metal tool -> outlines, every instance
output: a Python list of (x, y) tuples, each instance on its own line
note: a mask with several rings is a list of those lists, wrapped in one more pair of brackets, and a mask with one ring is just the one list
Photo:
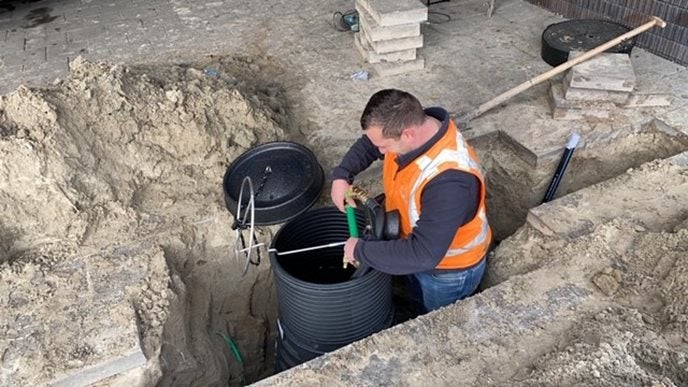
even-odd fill
[[(327, 248), (333, 247), (342, 246), (347, 242), (343, 241), (341, 242), (335, 242), (323, 245), (321, 245), (292, 250), (281, 252), (274, 248), (266, 249), (270, 253), (274, 253), (278, 255), (286, 255), (293, 254), (310, 251)], [(245, 252), (250, 249), (258, 248), (266, 245), (263, 243), (259, 243), (253, 245), (250, 247), (238, 250), (240, 252)]]

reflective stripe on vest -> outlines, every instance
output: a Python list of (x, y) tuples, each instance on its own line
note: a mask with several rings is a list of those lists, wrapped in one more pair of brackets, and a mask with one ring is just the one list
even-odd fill
[[(411, 197), (416, 198), (419, 188), (440, 172), (440, 166), (444, 163), (449, 163), (458, 162), (457, 169), (476, 175), (482, 183), (483, 179), (483, 174), (481, 169), (477, 163), (471, 158), (465, 141), (457, 130), (456, 141), (458, 149), (454, 150), (448, 149), (441, 150), (437, 156), (433, 159), (426, 155), (423, 155), (416, 159), (415, 163), (421, 171), (411, 190)], [(410, 200), (409, 207), (409, 211), (411, 227), (415, 227), (416, 223), (419, 218), (419, 212), (417, 206), (416, 200)], [(486, 225), (486, 218), (483, 210), (478, 215), (482, 214)], [(486, 232), (488, 227), (484, 227)]]
[(482, 225), (480, 233), (471, 241), (463, 247), (453, 249), (449, 249), (446, 254), (448, 256), (454, 256), (458, 255), (463, 254), (487, 242), (490, 243), (487, 239), (490, 233), (490, 229), (489, 227), (484, 209), (481, 209), (477, 215), (482, 221)]

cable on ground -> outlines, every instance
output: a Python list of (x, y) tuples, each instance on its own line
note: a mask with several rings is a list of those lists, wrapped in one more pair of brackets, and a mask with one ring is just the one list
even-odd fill
[(226, 343), (234, 357), (239, 364), (242, 372), (241, 381), (242, 385), (245, 385), (244, 362), (241, 354), (236, 344), (232, 338), (220, 332), (216, 332), (217, 335), (223, 338), (224, 342)]

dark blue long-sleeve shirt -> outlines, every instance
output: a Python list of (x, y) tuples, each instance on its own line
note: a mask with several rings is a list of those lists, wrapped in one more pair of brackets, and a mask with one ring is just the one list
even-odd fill
[[(396, 275), (401, 275), (419, 272), (433, 271), (444, 256), (452, 241), (458, 228), (472, 220), (477, 211), (480, 194), (480, 181), (472, 174), (456, 170), (449, 170), (439, 174), (427, 183), (421, 195), (421, 211), (416, 225), (406, 239), (387, 241), (367, 241), (359, 240), (355, 249), (355, 258), (380, 271)], [(344, 179), (352, 183), (356, 175), (367, 168), (375, 161), (384, 157), (365, 135), (354, 143), (341, 162), (332, 172), (332, 180)], [(427, 108), (424, 113), (439, 120), (441, 125), (437, 133), (419, 149), (397, 157), (396, 161), (401, 170), (433, 146), (448, 130), (449, 116), (446, 110), (439, 108)]]

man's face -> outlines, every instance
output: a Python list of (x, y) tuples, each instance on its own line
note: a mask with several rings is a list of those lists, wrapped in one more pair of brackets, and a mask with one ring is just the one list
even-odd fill
[(398, 154), (402, 154), (406, 153), (410, 150), (404, 135), (403, 132), (399, 139), (384, 137), (381, 126), (372, 125), (365, 132), (365, 134), (378, 149), (383, 154), (390, 152)]

